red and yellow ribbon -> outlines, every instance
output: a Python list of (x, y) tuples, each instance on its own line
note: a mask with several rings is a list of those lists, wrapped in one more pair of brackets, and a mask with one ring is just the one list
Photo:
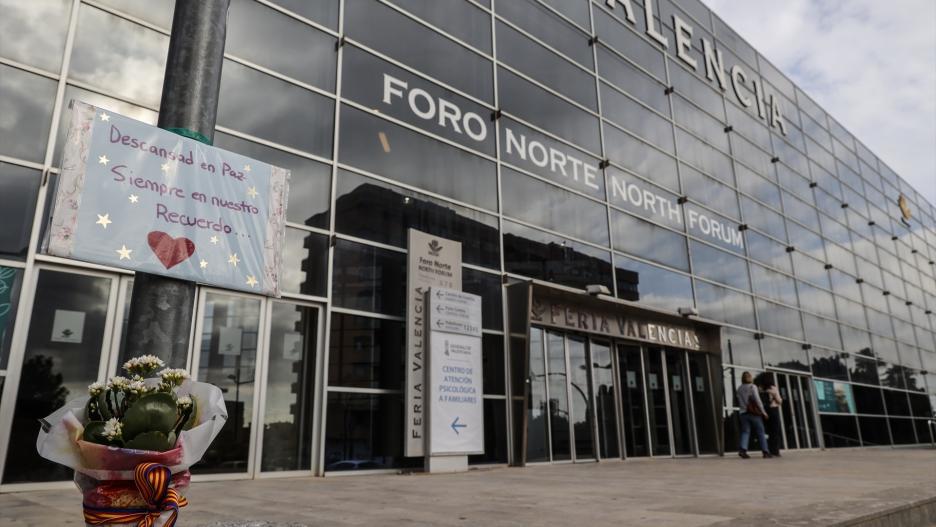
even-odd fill
[(164, 527), (174, 527), (180, 507), (184, 507), (188, 504), (187, 500), (174, 489), (169, 487), (171, 479), (171, 471), (167, 466), (156, 463), (142, 463), (136, 466), (134, 481), (137, 489), (149, 508), (144, 509), (124, 509), (98, 508), (84, 505), (84, 515), (86, 523), (92, 525), (99, 525), (111, 523), (136, 523), (136, 527), (152, 527), (164, 511), (171, 513)]

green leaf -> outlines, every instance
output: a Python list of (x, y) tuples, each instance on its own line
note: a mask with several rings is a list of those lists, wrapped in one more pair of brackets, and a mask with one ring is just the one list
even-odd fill
[(149, 432), (161, 432), (164, 438), (172, 430), (177, 418), (177, 408), (175, 398), (169, 393), (152, 393), (142, 397), (131, 405), (127, 410), (122, 419), (123, 425), (123, 438), (128, 439), (134, 439), (137, 435)]
[(83, 441), (106, 445), (111, 444), (103, 434), (105, 423), (104, 421), (90, 421), (85, 427), (82, 436)]
[(125, 443), (125, 448), (143, 450), (162, 452), (167, 451), (173, 448), (173, 444), (169, 440), (166, 434), (156, 431), (143, 432), (139, 434), (131, 440)]

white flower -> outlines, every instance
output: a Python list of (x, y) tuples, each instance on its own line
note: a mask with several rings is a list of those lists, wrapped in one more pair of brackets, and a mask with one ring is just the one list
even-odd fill
[(139, 378), (136, 378), (130, 382), (128, 386), (128, 391), (135, 395), (140, 395), (144, 394), (148, 391), (145, 385), (143, 380)]
[(105, 389), (105, 385), (100, 382), (94, 382), (88, 386), (88, 392), (90, 396), (95, 397), (101, 394)]
[(190, 378), (189, 373), (184, 369), (177, 368), (175, 369), (166, 368), (159, 372), (159, 374), (164, 384), (179, 385), (185, 380)]
[(165, 367), (165, 362), (155, 355), (141, 355), (143, 356), (133, 358), (125, 362), (123, 368), (129, 373), (136, 375), (145, 376)]
[(179, 408), (186, 409), (192, 406), (193, 402), (191, 396), (182, 396), (177, 399), (177, 405)]
[(103, 435), (109, 440), (122, 439), (122, 425), (117, 418), (112, 418), (105, 422), (103, 431)]
[(124, 377), (120, 376), (116, 376), (109, 379), (106, 387), (110, 390), (119, 390), (123, 391), (129, 388), (130, 380)]

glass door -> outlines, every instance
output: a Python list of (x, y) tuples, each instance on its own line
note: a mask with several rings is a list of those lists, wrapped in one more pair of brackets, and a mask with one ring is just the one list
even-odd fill
[(710, 377), (707, 355), (700, 353), (688, 352), (690, 378), (687, 381), (692, 394), (698, 450), (699, 454), (718, 454), (717, 433), (718, 423)]
[(569, 366), (569, 389), (571, 405), (571, 418), (575, 448), (575, 459), (578, 461), (595, 460), (593, 411), (591, 395), (592, 391), (587, 347), (585, 339), (573, 336), (566, 337)]
[(663, 350), (659, 348), (647, 348), (645, 356), (645, 362), (649, 426), (653, 456), (668, 456), (672, 455), (670, 448), (668, 414), (666, 395), (665, 374), (663, 363)]
[(527, 414), (527, 433), (526, 462), (541, 462), (550, 460), (549, 425), (551, 404), (547, 392), (547, 379), (545, 354), (544, 330), (537, 328), (531, 328), (530, 336), (529, 365), (530, 372), (526, 381), (530, 384)]
[(9, 435), (2, 483), (58, 481), (72, 479), (71, 470), (41, 458), (36, 451), (37, 423), (70, 400), (87, 393), (87, 385), (105, 379), (115, 315), (118, 280), (117, 275), (92, 272), (42, 267), (38, 269), (24, 356), (19, 374), (13, 373), (10, 377), (20, 379), (12, 422), (9, 428), (0, 432)]
[(641, 457), (649, 455), (649, 447), (645, 395), (644, 391), (645, 379), (640, 347), (619, 343), (617, 347), (618, 365), (621, 382), (620, 396), (622, 420), (622, 434), (624, 441), (625, 455), (631, 457)]
[(686, 370), (686, 351), (667, 349), (665, 352), (667, 379), (672, 427), (673, 448), (675, 455), (692, 455), (694, 451), (694, 437), (691, 412), (690, 392), (687, 385), (688, 377)]
[(547, 386), (549, 401), (549, 416), (551, 436), (551, 452), (553, 461), (568, 460), (572, 459), (572, 446), (566, 361), (565, 350), (565, 339), (563, 334), (547, 331), (546, 348), (547, 366), (546, 373), (548, 380)]
[(792, 410), (794, 404), (788, 382), (789, 376), (785, 374), (775, 374), (775, 378), (781, 397), (784, 401), (781, 407), (782, 426), (785, 438), (786, 449), (798, 449), (799, 445), (797, 441), (796, 432), (796, 415)]
[(256, 441), (253, 426), (258, 420), (256, 398), (257, 394), (258, 346), (263, 340), (261, 335), (263, 306), (264, 299), (253, 296), (203, 289), (200, 294), (196, 333), (196, 347), (192, 363), (192, 372), (195, 379), (217, 385), (223, 393), (228, 415), (227, 422), (204, 455), (202, 461), (193, 468), (193, 474), (239, 473), (251, 476)]
[(806, 435), (809, 439), (811, 449), (820, 447), (817, 437), (816, 423), (812, 398), (812, 390), (811, 392), (812, 383), (810, 378), (805, 376), (800, 376), (799, 379), (802, 394), (804, 422), (806, 427)]
[(262, 364), (264, 373), (259, 388), (261, 416), (259, 421), (263, 426), (259, 428), (261, 450), (259, 471), (264, 472), (311, 471), (313, 455), (316, 375), (319, 327), (321, 316), (317, 306), (296, 302), (270, 300), (268, 304), (266, 318), (269, 322), (268, 343)]
[(592, 341), (590, 346), (593, 381), (593, 397), (596, 416), (598, 452), (600, 459), (620, 457), (618, 434), (616, 400), (618, 399), (612, 360), (611, 348), (608, 343)]

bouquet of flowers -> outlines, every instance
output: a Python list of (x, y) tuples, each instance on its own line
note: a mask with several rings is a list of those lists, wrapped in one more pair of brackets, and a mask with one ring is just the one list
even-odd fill
[(75, 482), (82, 494), (86, 525), (136, 525), (142, 527), (175, 526), (179, 508), (188, 504), (183, 494), (190, 481), (189, 467), (200, 459), (225, 422), (227, 415), (221, 391), (213, 385), (191, 381), (186, 370), (165, 368), (162, 360), (151, 354), (128, 360), (123, 367), (129, 377), (115, 376), (106, 383), (95, 383), (89, 386), (88, 395), (71, 401), (43, 420), (37, 443), (37, 450), (42, 457), (75, 469)]

